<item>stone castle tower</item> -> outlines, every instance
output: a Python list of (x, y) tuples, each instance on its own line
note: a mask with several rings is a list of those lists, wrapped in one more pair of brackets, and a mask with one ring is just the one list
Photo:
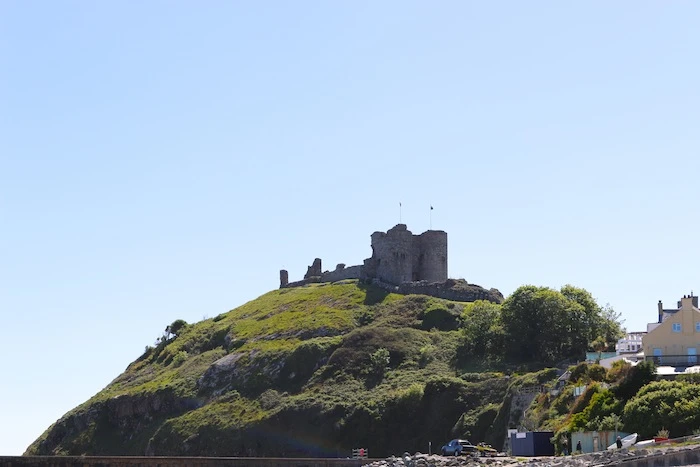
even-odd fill
[(384, 282), (397, 285), (406, 282), (426, 281), (431, 282), (444, 282), (448, 279), (447, 256), (447, 233), (443, 231), (430, 230), (418, 235), (414, 235), (407, 228), (406, 224), (399, 224), (385, 232), (374, 232), (371, 236), (372, 257), (364, 261), (363, 273), (366, 277), (379, 279)]

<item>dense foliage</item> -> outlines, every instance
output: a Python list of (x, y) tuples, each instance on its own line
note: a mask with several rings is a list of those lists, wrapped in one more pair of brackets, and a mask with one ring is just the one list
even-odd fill
[(680, 381), (657, 381), (645, 386), (625, 405), (624, 412), (625, 425), (632, 427), (643, 437), (647, 438), (652, 436), (661, 429), (665, 428), (676, 437), (691, 434), (700, 427), (700, 384)]
[(468, 355), (496, 360), (521, 361), (549, 364), (566, 359), (581, 360), (594, 342), (604, 342), (603, 347), (614, 344), (622, 333), (619, 317), (611, 308), (599, 306), (586, 290), (568, 285), (558, 291), (545, 287), (521, 286), (500, 305), (482, 300), (466, 305), (463, 315), (463, 351)]

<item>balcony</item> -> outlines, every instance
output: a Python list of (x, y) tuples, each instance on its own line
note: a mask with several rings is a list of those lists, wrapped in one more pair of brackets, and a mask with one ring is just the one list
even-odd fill
[(699, 361), (698, 355), (662, 355), (660, 356), (646, 356), (645, 359), (647, 361), (652, 361), (658, 366), (663, 366), (686, 367), (694, 366), (700, 364), (700, 359)]

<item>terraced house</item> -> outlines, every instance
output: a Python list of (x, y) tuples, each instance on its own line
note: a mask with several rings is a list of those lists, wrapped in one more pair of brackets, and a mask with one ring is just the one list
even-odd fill
[(698, 349), (700, 349), (700, 310), (698, 306), (698, 297), (692, 294), (684, 297), (678, 302), (678, 309), (664, 309), (661, 300), (658, 305), (659, 317), (658, 323), (654, 323), (648, 327), (649, 332), (644, 336), (642, 342), (645, 358), (654, 360), (657, 365), (675, 367), (679, 368), (681, 372), (690, 367), (698, 365)]

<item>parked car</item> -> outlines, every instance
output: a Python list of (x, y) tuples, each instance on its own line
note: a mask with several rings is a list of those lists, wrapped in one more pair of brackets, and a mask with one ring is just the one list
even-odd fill
[(477, 447), (473, 445), (470, 441), (462, 439), (453, 439), (448, 443), (441, 448), (441, 452), (443, 456), (452, 456), (469, 455), (475, 457), (479, 457), (479, 451)]

